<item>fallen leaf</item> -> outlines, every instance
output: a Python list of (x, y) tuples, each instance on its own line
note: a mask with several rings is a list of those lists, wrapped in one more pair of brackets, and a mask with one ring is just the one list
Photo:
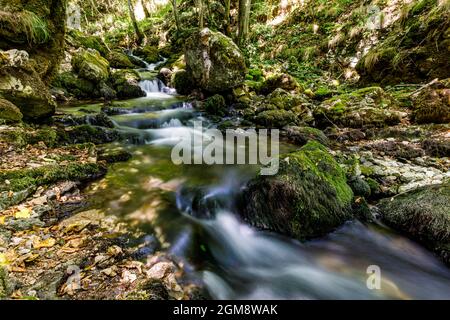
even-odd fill
[(56, 240), (53, 238), (48, 238), (46, 239), (41, 241), (37, 241), (33, 242), (33, 247), (36, 249), (52, 247), (56, 244)]
[(26, 219), (31, 217), (31, 212), (32, 212), (30, 208), (25, 208), (15, 213), (15, 218), (18, 219)]
[(4, 266), (8, 264), (9, 264), (9, 262), (5, 254), (4, 253), (0, 253), (0, 266)]
[(0, 216), (0, 225), (4, 225), (6, 220), (7, 216)]

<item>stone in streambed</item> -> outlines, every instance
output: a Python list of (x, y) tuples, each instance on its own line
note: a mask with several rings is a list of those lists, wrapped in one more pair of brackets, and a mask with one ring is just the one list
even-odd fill
[(9, 123), (14, 122), (19, 122), (22, 120), (23, 116), (19, 108), (12, 103), (7, 100), (3, 99), (0, 98), (0, 121), (2, 120)]
[(246, 72), (246, 66), (244, 57), (236, 44), (229, 38), (219, 32), (214, 32), (206, 28), (198, 32), (195, 32), (191, 37), (186, 40), (185, 51), (186, 69), (193, 82), (201, 88), (211, 93), (219, 93), (240, 85), (244, 81)]
[(99, 54), (99, 52), (95, 50), (89, 49), (87, 50), (81, 49), (76, 53), (75, 53), (71, 61), (73, 69), (81, 78), (97, 83), (108, 80), (110, 69), (109, 62)]
[(139, 75), (136, 71), (132, 70), (120, 70), (113, 73), (110, 78), (114, 88), (116, 90), (118, 98), (124, 99), (133, 98), (144, 97), (146, 94), (139, 85), (139, 81), (141, 80)]
[(241, 200), (241, 215), (249, 223), (259, 228), (275, 231), (301, 240), (323, 235), (339, 226), (345, 221), (351, 218), (351, 207), (353, 196), (351, 188), (347, 185), (345, 173), (324, 146), (315, 141), (310, 141), (298, 151), (280, 157), (280, 165), (279, 172), (273, 176), (259, 176), (248, 183)]
[(405, 233), (414, 239), (420, 242), (438, 254), (448, 266), (450, 263), (450, 182), (444, 183), (445, 184), (424, 186), (382, 201), (379, 205), (383, 220), (390, 226), (395, 229)]

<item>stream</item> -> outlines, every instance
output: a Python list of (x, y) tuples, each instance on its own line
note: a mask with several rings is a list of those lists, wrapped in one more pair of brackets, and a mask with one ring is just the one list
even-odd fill
[[(204, 129), (214, 125), (159, 80), (149, 77), (141, 82), (141, 88), (147, 93), (146, 97), (120, 102), (120, 113), (110, 117), (121, 131), (140, 136), (122, 143), (134, 155), (130, 161), (113, 165), (104, 179), (91, 185), (87, 192), (91, 193), (92, 205), (110, 214), (120, 216), (126, 221), (138, 222), (139, 227), (164, 239), (163, 247), (183, 262), (185, 269), (193, 279), (205, 285), (210, 296), (216, 299), (450, 299), (450, 270), (431, 253), (416, 243), (396, 233), (379, 223), (366, 225), (356, 221), (348, 222), (334, 232), (323, 238), (303, 243), (273, 233), (256, 230), (242, 222), (235, 213), (235, 199), (243, 185), (257, 173), (258, 167), (254, 165), (174, 165), (171, 160), (171, 148), (188, 134), (204, 136), (204, 131), (194, 129), (192, 122), (202, 120)], [(367, 267), (377, 265), (381, 271), (381, 289), (369, 289), (366, 284), (368, 278)], [(282, 143), (280, 152), (295, 150), (295, 146)], [(156, 65), (148, 65), (141, 73), (149, 75)], [(151, 236), (142, 238), (143, 242), (152, 242)], [(194, 154), (200, 151), (194, 146)]]

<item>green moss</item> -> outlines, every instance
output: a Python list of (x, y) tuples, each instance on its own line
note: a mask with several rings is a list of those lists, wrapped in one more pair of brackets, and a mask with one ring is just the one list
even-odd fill
[(136, 49), (134, 52), (136, 55), (141, 57), (146, 61), (149, 63), (155, 63), (161, 60), (157, 47), (149, 45), (144, 46), (146, 47)]
[(6, 298), (11, 294), (12, 288), (9, 278), (7, 270), (1, 264), (0, 266), (0, 300)]
[(65, 73), (58, 74), (53, 81), (52, 84), (54, 86), (65, 90), (79, 99), (84, 99), (91, 98), (95, 97), (95, 85), (91, 81), (78, 77), (71, 72), (63, 72)]
[(109, 51), (102, 39), (100, 37), (94, 36), (85, 35), (81, 32), (77, 30), (71, 29), (67, 34), (67, 42), (73, 46), (77, 48), (81, 47), (87, 49), (93, 49), (99, 52), (103, 57), (107, 56)]
[(98, 53), (98, 51), (92, 50), (81, 50), (74, 55), (71, 62), (74, 71), (82, 78), (90, 81), (99, 82), (106, 81), (109, 76), (109, 62)]
[(17, 107), (12, 103), (7, 100), (3, 99), (2, 100), (0, 96), (0, 122), (2, 121), (10, 123), (11, 122), (19, 122), (22, 120), (23, 116), (18, 107)]
[(268, 110), (258, 113), (253, 121), (258, 124), (264, 126), (268, 128), (282, 128), (287, 125), (294, 125), (298, 124), (298, 119), (294, 112), (285, 110)]
[(226, 105), (224, 97), (218, 94), (208, 98), (204, 103), (203, 107), (204, 107), (205, 111), (213, 115), (217, 115), (222, 116), (225, 114), (226, 109)]
[(255, 225), (290, 235), (301, 240), (322, 235), (332, 230), (351, 217), (350, 210), (353, 198), (353, 192), (346, 182), (345, 173), (324, 146), (315, 141), (310, 141), (297, 152), (280, 155), (280, 167), (278, 173), (274, 176), (260, 176), (249, 183), (243, 197), (243, 215), (245, 219)]
[(172, 74), (172, 76), (171, 83), (178, 93), (182, 95), (187, 95), (191, 93), (194, 88), (192, 77), (186, 70), (180, 70)]
[[(35, 187), (43, 185), (47, 185), (53, 183), (66, 180), (73, 181), (83, 181), (93, 179), (101, 176), (106, 173), (106, 168), (98, 164), (94, 163), (80, 164), (82, 163), (74, 163), (62, 166), (56, 165), (46, 166), (30, 169), (25, 169), (9, 171), (0, 171), (1, 191), (20, 191), (31, 187)], [(8, 180), (10, 183), (6, 185), (5, 180)]]

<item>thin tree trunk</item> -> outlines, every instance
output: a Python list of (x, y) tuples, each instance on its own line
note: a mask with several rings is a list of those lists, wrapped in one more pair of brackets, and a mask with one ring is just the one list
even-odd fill
[(229, 36), (231, 32), (230, 27), (230, 14), (231, 0), (225, 0), (225, 33)]
[(203, 0), (196, 0), (196, 4), (199, 12), (199, 28), (202, 29), (204, 28), (204, 15)]
[(249, 30), (249, 23), (251, 4), (251, 0), (239, 0), (239, 11), (238, 32), (238, 44), (241, 45), (244, 43), (247, 38), (247, 37)]
[(135, 16), (134, 11), (133, 4), (132, 6), (131, 0), (128, 0), (128, 6), (130, 17), (132, 21), (133, 27), (136, 34), (137, 40), (137, 44), (139, 45), (143, 42), (144, 38), (144, 36), (142, 32), (140, 30)]
[(141, 0), (142, 5), (145, 17), (146, 18), (150, 18), (151, 16), (151, 15), (149, 11), (145, 0)]
[(173, 6), (173, 10), (176, 26), (178, 32), (181, 31), (181, 26), (178, 13), (177, 5), (177, 1), (175, 0), (171, 0), (172, 6)]

